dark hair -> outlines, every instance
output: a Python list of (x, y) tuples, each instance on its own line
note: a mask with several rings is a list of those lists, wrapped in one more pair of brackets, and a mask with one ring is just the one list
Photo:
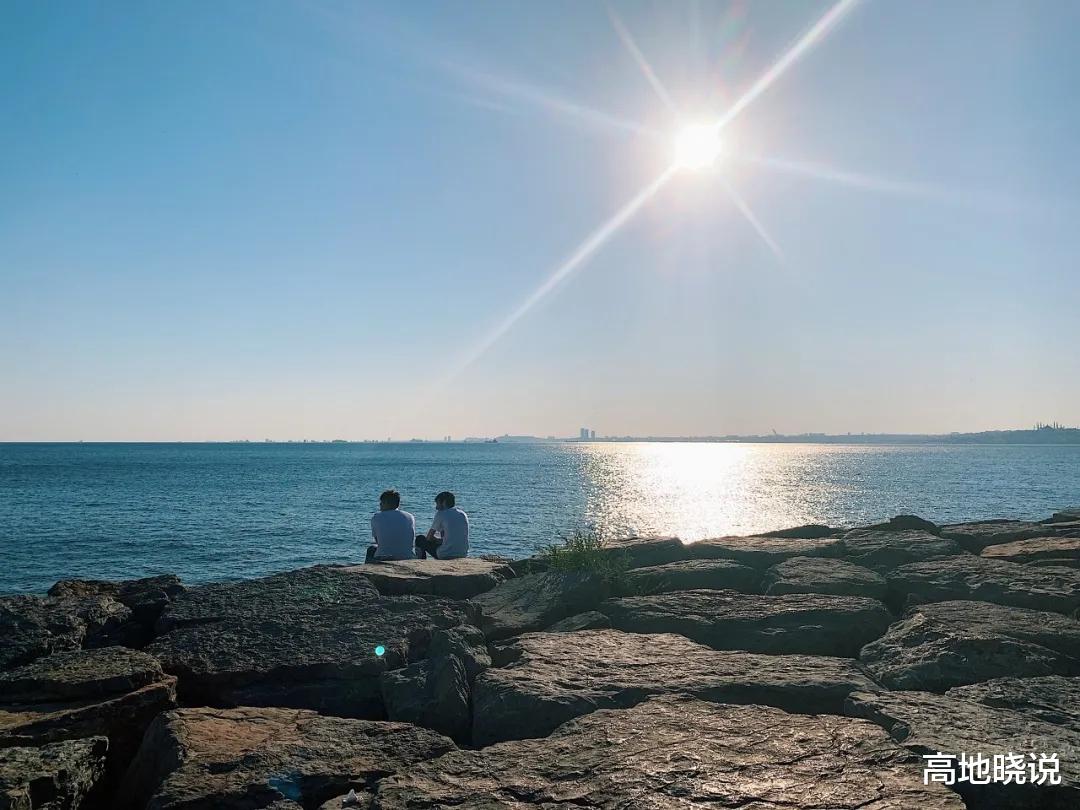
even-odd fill
[(453, 493), (448, 491), (443, 491), (436, 495), (435, 500), (436, 505), (442, 504), (446, 508), (454, 507), (457, 502)]
[(400, 495), (395, 489), (389, 489), (381, 493), (379, 500), (380, 504), (387, 504), (394, 508), (398, 508), (400, 505)]

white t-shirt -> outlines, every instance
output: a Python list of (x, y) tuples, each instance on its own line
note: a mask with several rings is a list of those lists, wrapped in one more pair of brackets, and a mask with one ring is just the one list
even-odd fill
[(413, 515), (399, 509), (377, 511), (372, 517), (371, 522), (372, 533), (378, 547), (375, 556), (376, 560), (396, 560), (415, 559), (414, 547), (415, 541), (415, 521)]
[(466, 513), (456, 506), (437, 511), (432, 524), (432, 530), (439, 532), (442, 540), (437, 553), (439, 559), (450, 559), (467, 557), (469, 542), (469, 522)]

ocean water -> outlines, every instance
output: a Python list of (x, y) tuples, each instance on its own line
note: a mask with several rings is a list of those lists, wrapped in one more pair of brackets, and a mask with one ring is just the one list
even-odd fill
[(689, 540), (726, 534), (745, 534), (811, 522), (851, 526), (911, 512), (939, 522), (1002, 517), (1042, 519), (1057, 509), (1080, 503), (1080, 446), (865, 446), (687, 443), (499, 444), (0, 444), (0, 593), (43, 592), (57, 579), (73, 577), (120, 579), (174, 571), (189, 583), (238, 579), (324, 562), (360, 561), (370, 540), (369, 519), (381, 490), (395, 486), (423, 532), (431, 519), (435, 492), (452, 489), (472, 521), (472, 552), (522, 557), (578, 528), (592, 528), (606, 535), (677, 535)]

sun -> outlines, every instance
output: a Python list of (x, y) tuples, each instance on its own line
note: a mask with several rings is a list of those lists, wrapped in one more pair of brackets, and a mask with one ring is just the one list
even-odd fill
[(713, 166), (723, 151), (723, 144), (719, 137), (719, 128), (714, 124), (685, 125), (677, 134), (674, 143), (674, 158), (676, 167), (686, 170), (702, 170)]

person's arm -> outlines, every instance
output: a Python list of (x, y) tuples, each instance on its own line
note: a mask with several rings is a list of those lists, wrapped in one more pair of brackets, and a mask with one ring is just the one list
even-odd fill
[(371, 519), (371, 524), (372, 538), (375, 545), (378, 546), (378, 539), (376, 529), (376, 522), (374, 514)]
[(437, 531), (441, 531), (443, 528), (441, 517), (439, 512), (437, 512), (433, 520), (432, 525), (426, 536), (427, 540), (430, 541), (434, 538)]

